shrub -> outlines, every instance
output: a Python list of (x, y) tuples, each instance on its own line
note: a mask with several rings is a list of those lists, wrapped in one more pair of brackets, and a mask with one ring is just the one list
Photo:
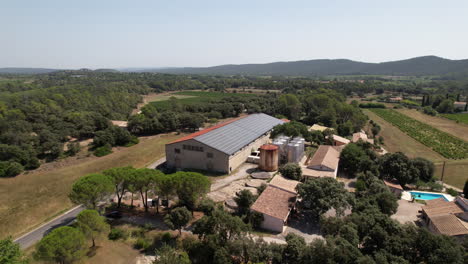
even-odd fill
[(279, 169), (279, 171), (282, 175), (283, 176), (290, 179), (299, 181), (302, 180), (302, 171), (300, 166), (296, 163), (288, 163)]
[(116, 228), (112, 228), (111, 231), (108, 236), (109, 240), (117, 240), (123, 238), (127, 237), (126, 236), (125, 232), (121, 229)]
[(430, 106), (427, 106), (423, 108), (423, 113), (427, 114), (428, 115), (435, 116), (437, 115), (437, 111)]
[(258, 195), (259, 195), (266, 189), (267, 185), (266, 183), (262, 183), (259, 187), (258, 190)]
[(249, 220), (250, 224), (255, 228), (259, 228), (260, 227), (262, 222), (263, 222), (264, 218), (263, 214), (258, 212), (253, 211), (250, 213)]
[(452, 188), (448, 188), (447, 190), (446, 188), (446, 192), (451, 195), (454, 196), (458, 196), (459, 194), (459, 192)]
[(363, 103), (359, 104), (359, 107), (362, 108), (386, 108), (384, 104), (378, 103), (373, 103), (369, 102), (371, 103)]
[(134, 245), (135, 250), (136, 249), (143, 250), (147, 250), (151, 245), (151, 244), (147, 239), (143, 238), (138, 238)]
[(197, 209), (200, 211), (201, 211), (206, 215), (211, 215), (211, 213), (215, 208), (215, 202), (212, 200), (208, 198), (204, 198), (200, 203)]
[(4, 161), (0, 162), (0, 177), (13, 177), (23, 172), (23, 167), (20, 163), (9, 161)]
[(110, 145), (108, 144), (105, 145), (101, 147), (99, 147), (95, 149), (94, 154), (95, 156), (100, 157), (105, 156), (112, 153), (112, 149)]

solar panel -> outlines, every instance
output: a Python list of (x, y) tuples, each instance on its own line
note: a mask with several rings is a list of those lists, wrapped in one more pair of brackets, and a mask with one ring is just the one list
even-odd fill
[(253, 114), (226, 125), (194, 138), (194, 140), (198, 141), (222, 152), (231, 155), (238, 151), (271, 130), (275, 126), (284, 123), (284, 121), (262, 113), (258, 114)]

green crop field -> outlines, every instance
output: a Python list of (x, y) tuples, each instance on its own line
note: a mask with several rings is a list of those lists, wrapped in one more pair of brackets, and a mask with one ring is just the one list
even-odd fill
[(368, 109), (370, 110), (388, 122), (389, 122), (411, 137), (437, 152), (446, 158), (453, 159), (463, 159), (468, 157), (468, 143), (449, 134), (436, 129), (428, 125), (393, 110), (387, 109)]
[[(192, 91), (183, 91), (171, 94), (177, 98), (177, 96), (187, 96), (186, 98), (182, 98), (177, 100), (180, 104), (185, 105), (195, 104), (202, 103), (208, 103), (211, 101), (217, 101), (225, 98), (234, 97), (246, 97), (259, 96), (255, 94), (237, 93), (230, 93), (214, 92)], [(155, 101), (150, 103), (155, 106), (159, 109), (170, 109), (172, 101), (168, 100), (162, 101)]]
[(462, 123), (468, 124), (468, 114), (464, 113), (463, 114), (459, 113), (460, 114), (440, 114), (444, 117)]

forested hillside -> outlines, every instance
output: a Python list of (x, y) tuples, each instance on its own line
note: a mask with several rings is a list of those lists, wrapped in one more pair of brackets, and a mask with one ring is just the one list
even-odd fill
[(181, 68), (159, 69), (153, 70), (157, 72), (173, 73), (196, 74), (215, 74), (234, 75), (238, 74), (251, 75), (266, 75), (303, 76), (343, 75), (383, 75), (410, 76), (433, 75), (445, 75), (468, 71), (468, 60), (451, 60), (433, 56), (425, 56), (404, 60), (379, 63), (368, 63), (342, 59), (331, 60), (327, 59), (302, 61), (282, 62), (278, 62), (262, 64), (225, 65), (202, 68)]
[[(93, 148), (97, 151), (101, 148), (100, 155), (110, 153), (111, 146), (136, 144), (137, 140), (133, 135), (146, 135), (178, 130), (195, 129), (205, 122), (236, 116), (244, 112), (249, 113), (262, 112), (272, 115), (278, 115), (309, 124), (319, 122), (338, 129), (339, 133), (345, 135), (360, 128), (365, 120), (356, 108), (345, 103), (345, 96), (355, 94), (394, 92), (403, 92), (411, 94), (440, 93), (457, 93), (466, 94), (467, 82), (453, 81), (434, 81), (416, 82), (409, 80), (394, 81), (378, 78), (372, 78), (362, 82), (352, 81), (320, 81), (308, 78), (222, 76), (178, 75), (151, 73), (121, 73), (104, 70), (99, 71), (82, 70), (78, 71), (60, 71), (47, 74), (33, 75), (0, 75), (0, 176), (14, 176), (24, 170), (37, 168), (40, 164), (40, 160), (47, 161), (74, 154), (79, 151), (79, 146), (73, 141), (94, 138)], [(168, 101), (147, 105), (139, 115), (130, 116), (131, 112), (141, 100), (143, 94), (183, 90), (210, 90), (218, 93), (214, 96), (195, 94), (199, 99), (172, 99)], [(267, 93), (263, 95), (247, 96), (236, 96), (225, 93), (227, 88), (272, 90), (278, 90), (282, 93)], [(130, 132), (111, 125), (110, 120), (129, 120)]]

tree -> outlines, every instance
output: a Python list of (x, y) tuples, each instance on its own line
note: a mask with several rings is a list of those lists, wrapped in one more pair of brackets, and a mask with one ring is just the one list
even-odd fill
[(282, 256), (283, 263), (291, 263), (289, 264), (301, 263), (303, 254), (304, 254), (306, 247), (306, 243), (303, 237), (301, 237), (293, 233), (290, 233), (285, 237), (287, 244), (283, 252), (283, 258)]
[(153, 264), (189, 264), (191, 263), (190, 259), (186, 252), (180, 251), (168, 245), (164, 244), (162, 247), (157, 250), (156, 251), (156, 256), (157, 256), (153, 262)]
[(121, 208), (121, 201), (123, 197), (128, 190), (128, 187), (131, 182), (133, 178), (132, 175), (135, 171), (134, 167), (128, 166), (126, 167), (121, 167), (113, 168), (103, 171), (103, 174), (108, 176), (112, 179), (115, 190), (115, 193), (117, 197), (117, 208)]
[(136, 169), (133, 174), (133, 183), (135, 190), (139, 191), (146, 213), (149, 209), (148, 198), (148, 193), (156, 188), (158, 184), (163, 176), (163, 173), (157, 170), (146, 168), (142, 168), (140, 169)]
[(22, 252), (18, 244), (14, 243), (11, 238), (7, 238), (7, 239), (0, 240), (0, 264), (24, 264), (28, 263), (28, 261)]
[(301, 208), (312, 212), (315, 217), (317, 218), (324, 213), (333, 208), (337, 211), (337, 215), (341, 215), (347, 207), (348, 208), (352, 203), (352, 197), (344, 187), (343, 183), (341, 183), (332, 178), (312, 178), (303, 183), (298, 185), (297, 187), (299, 198)]
[(104, 217), (100, 216), (98, 212), (94, 210), (84, 210), (78, 214), (77, 219), (77, 224), (78, 228), (82, 231), (84, 235), (92, 240), (92, 247), (95, 247), (95, 240), (100, 237), (105, 236), (110, 232), (110, 225), (106, 222)]
[(418, 171), (418, 178), (423, 181), (428, 182), (432, 180), (433, 178), (435, 168), (433, 162), (426, 159), (424, 158), (418, 157), (414, 159), (412, 159), (412, 164)]
[(179, 230), (179, 234), (180, 236), (182, 232), (182, 228), (183, 228), (189, 223), (192, 218), (192, 216), (189, 210), (188, 211), (186, 207), (178, 207), (170, 212), (165, 218), (164, 221), (171, 229), (175, 229)]
[(381, 157), (379, 161), (380, 165), (380, 174), (386, 179), (390, 180), (397, 179), (402, 186), (404, 186), (409, 183), (413, 183), (417, 181), (419, 172), (418, 170), (407, 156), (401, 152), (394, 153), (388, 153)]
[(225, 211), (221, 207), (214, 210), (210, 216), (204, 216), (193, 224), (193, 233), (198, 235), (202, 239), (206, 240), (210, 237), (215, 236), (217, 241), (218, 241), (219, 245), (224, 246), (228, 242), (240, 238), (243, 234), (249, 230), (249, 226), (243, 222), (240, 217), (234, 216)]
[(463, 191), (464, 197), (468, 199), (468, 180), (466, 180), (464, 186)]
[(342, 170), (346, 171), (349, 176), (354, 177), (360, 172), (364, 171), (364, 170), (368, 169), (368, 164), (370, 161), (369, 157), (366, 153), (361, 147), (353, 143), (349, 143), (351, 144), (346, 145), (342, 151), (340, 155), (340, 161), (339, 165)]
[(307, 128), (307, 126), (302, 123), (295, 121), (291, 121), (274, 127), (270, 135), (271, 138), (275, 138), (280, 135), (282, 135), (292, 137), (296, 137), (303, 136), (307, 141), (310, 134)]
[(301, 181), (303, 177), (302, 176), (302, 170), (298, 163), (287, 163), (279, 169), (280, 174), (286, 178), (293, 179), (291, 180)]
[(106, 175), (100, 174), (89, 174), (79, 179), (73, 184), (71, 193), (68, 195), (71, 201), (77, 204), (83, 204), (89, 208), (93, 209), (97, 209), (98, 203), (103, 201), (108, 196), (113, 192), (113, 183), (110, 177)]
[(33, 255), (36, 260), (49, 261), (63, 264), (72, 263), (81, 259), (86, 255), (86, 245), (85, 236), (78, 229), (68, 226), (64, 226), (53, 230), (49, 234), (42, 238), (36, 246), (36, 250)]
[(3, 177), (13, 177), (18, 175), (23, 172), (23, 166), (19, 163), (12, 161), (0, 161), (0, 178)]
[(211, 183), (209, 179), (205, 176), (199, 173), (191, 172), (178, 172), (173, 175), (176, 185), (176, 192), (178, 197), (181, 204), (186, 206), (189, 210), (193, 211), (197, 206), (199, 201), (210, 189)]
[(296, 120), (299, 119), (301, 112), (301, 104), (297, 97), (293, 94), (284, 94), (279, 97), (278, 101), (278, 105), (281, 112), (283, 114), (292, 120)]
[(251, 190), (244, 189), (239, 192), (234, 199), (238, 207), (238, 211), (240, 215), (244, 215), (249, 213), (250, 209), (250, 206), (255, 202), (256, 198), (250, 191)]

